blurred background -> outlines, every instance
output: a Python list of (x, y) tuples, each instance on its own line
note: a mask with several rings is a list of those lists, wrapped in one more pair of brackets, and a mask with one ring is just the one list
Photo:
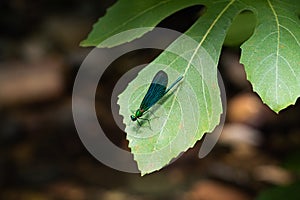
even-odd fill
[[(283, 111), (278, 116), (261, 102), (260, 98), (255, 94), (246, 78), (243, 66), (239, 64), (240, 51), (238, 47), (223, 47), (219, 67), (226, 87), (228, 107), (226, 121), (221, 137), (212, 152), (202, 160), (197, 157), (201, 141), (172, 164), (158, 172), (142, 177), (138, 174), (129, 174), (110, 169), (98, 161), (85, 149), (78, 136), (72, 119), (71, 100), (73, 82), (80, 64), (92, 48), (79, 48), (79, 42), (85, 38), (98, 18), (104, 15), (107, 8), (114, 4), (112, 0), (101, 1), (95, 0), (82, 1), (76, 0), (43, 0), (39, 1), (23, 0), (0, 0), (0, 200), (49, 200), (53, 199), (64, 200), (155, 200), (160, 199), (169, 200), (221, 200), (278, 199), (300, 199), (299, 193), (300, 185), (299, 179), (300, 169), (300, 107), (299, 102)], [(156, 50), (140, 50), (126, 54), (113, 63), (100, 80), (96, 101), (97, 112), (100, 123), (113, 143), (125, 149), (127, 145), (124, 132), (117, 127), (112, 117), (110, 106), (110, 99), (113, 87), (122, 75), (132, 67), (152, 61), (160, 52)], [(183, 32), (194, 23), (202, 10), (202, 6), (195, 6), (183, 10), (162, 21), (159, 26), (173, 29)]]

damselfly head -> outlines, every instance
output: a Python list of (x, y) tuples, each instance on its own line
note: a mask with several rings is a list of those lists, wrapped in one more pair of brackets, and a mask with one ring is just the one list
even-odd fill
[(132, 121), (136, 121), (137, 119), (137, 117), (133, 115), (130, 116), (130, 117)]

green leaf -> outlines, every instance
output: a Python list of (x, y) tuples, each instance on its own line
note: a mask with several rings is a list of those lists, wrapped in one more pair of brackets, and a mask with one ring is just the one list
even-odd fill
[(254, 13), (249, 11), (245, 11), (245, 12), (240, 13), (234, 20), (231, 25), (229, 30), (228, 30), (224, 43), (224, 45), (229, 46), (238, 46), (252, 35), (256, 24), (255, 17)]
[[(119, 0), (109, 9), (106, 15), (102, 18), (100, 18), (98, 22), (94, 24), (93, 29), (88, 36), (88, 38), (82, 41), (80, 45), (85, 46), (112, 47), (132, 40), (141, 36), (145, 33), (151, 30), (162, 20), (173, 13), (184, 8), (195, 5), (199, 4), (199, 0), (186, 0), (182, 1), (174, 0), (149, 0), (145, 1), (135, 0)], [(106, 40), (106, 39), (112, 36), (121, 32), (140, 27), (150, 27), (146, 29), (140, 29), (134, 34), (129, 35), (129, 37), (124, 37), (120, 40), (116, 41), (111, 41)], [(107, 41), (105, 43), (101, 43), (105, 40)]]
[[(120, 113), (124, 118), (123, 122), (126, 124), (126, 132), (129, 145), (140, 170), (144, 174), (160, 169), (181, 153), (194, 145), (196, 141), (200, 139), (205, 132), (212, 131), (218, 121), (221, 110), (220, 95), (218, 88), (216, 87), (217, 81), (215, 76), (216, 70), (215, 65), (209, 55), (203, 50), (198, 50), (197, 57), (191, 59), (193, 52), (197, 48), (193, 44), (183, 45), (188, 43), (182, 39), (176, 42), (172, 49), (169, 49), (171, 52), (166, 52), (158, 59), (149, 65), (139, 73), (136, 79), (130, 83), (126, 89), (119, 97)], [(139, 126), (137, 122), (132, 122), (129, 116), (138, 108), (155, 74), (162, 69), (169, 75), (169, 82), (173, 82), (179, 75), (184, 75), (183, 81), (168, 95), (163, 98), (146, 114), (142, 117), (150, 119), (150, 127), (146, 121), (141, 121), (143, 126)], [(182, 54), (179, 56), (172, 52), (181, 52)], [(216, 89), (210, 92), (210, 88)], [(193, 51), (189, 51), (191, 47)], [(164, 59), (168, 56), (168, 60)]]
[[(194, 24), (186, 34), (193, 37), (181, 36), (156, 59), (139, 73), (136, 79), (131, 82), (123, 93), (119, 95), (120, 114), (124, 117), (123, 121), (126, 125), (127, 138), (132, 152), (142, 174), (150, 173), (163, 167), (180, 154), (193, 146), (206, 132), (210, 132), (218, 125), (222, 111), (222, 106), (218, 84), (217, 75), (217, 62), (220, 54), (220, 50), (226, 34), (216, 34), (214, 33), (226, 32), (230, 25), (229, 16), (239, 14), (239, 8), (238, 4), (233, 5), (233, 1), (223, 2), (208, 5), (207, 13)], [(179, 75), (185, 75), (183, 80), (171, 96), (159, 103), (154, 109), (154, 113), (157, 118), (148, 113), (145, 118), (151, 118), (151, 128), (145, 122), (141, 127), (136, 123), (132, 122), (129, 117), (139, 106), (155, 73), (161, 69), (165, 70), (169, 76), (170, 82), (174, 81)]]
[(264, 1), (256, 1), (253, 5), (253, 9), (257, 16), (258, 22), (253, 36), (241, 46), (242, 50), (241, 63), (244, 64), (248, 80), (252, 83), (253, 89), (255, 91), (259, 94), (263, 101), (276, 112), (278, 112), (290, 105), (295, 103), (300, 94), (300, 22), (295, 10), (293, 4), (288, 4), (284, 1), (275, 1), (268, 0)]

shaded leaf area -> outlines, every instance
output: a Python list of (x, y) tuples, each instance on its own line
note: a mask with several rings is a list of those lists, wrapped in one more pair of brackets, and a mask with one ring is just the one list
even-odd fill
[[(248, 10), (246, 10), (238, 14), (234, 19), (226, 35), (226, 37), (224, 43), (225, 46), (231, 46), (236, 47), (234, 46), (239, 46), (248, 39), (250, 38), (254, 31), (256, 24), (256, 19), (254, 13)], [(240, 27), (242, 26), (243, 28)]]

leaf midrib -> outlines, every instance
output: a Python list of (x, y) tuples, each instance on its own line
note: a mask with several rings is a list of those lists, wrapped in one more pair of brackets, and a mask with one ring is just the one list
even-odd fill
[[(187, 72), (191, 66), (191, 64), (193, 60), (203, 43), (206, 39), (213, 28), (222, 16), (228, 9), (236, 0), (231, 0), (226, 6), (217, 16), (210, 26), (207, 30), (206, 32), (195, 49), (193, 53), (183, 74), (183, 81)], [(209, 116), (207, 101), (205, 93), (204, 82), (204, 78), (202, 78), (202, 91), (204, 99), (205, 104), (205, 108), (207, 116)], [(167, 120), (166, 120), (163, 125), (158, 137), (158, 138), (160, 137), (162, 133)], [(170, 109), (171, 111), (175, 103), (175, 99), (177, 98), (173, 98)], [(170, 113), (170, 110), (167, 116), (169, 117)], [(154, 146), (155, 149), (155, 147), (158, 141), (158, 139), (156, 143)], [(207, 127), (210, 127), (210, 123), (209, 126)], [(153, 150), (156, 151), (156, 149)], [(203, 71), (202, 74), (203, 76)], [(176, 93), (177, 95), (177, 90)]]
[(271, 0), (268, 0), (268, 3), (270, 7), (275, 18), (276, 25), (277, 31), (277, 43), (276, 52), (275, 69), (275, 94), (276, 104), (278, 104), (278, 86), (279, 88), (278, 83), (278, 66), (279, 52), (280, 36), (280, 27), (279, 23), (278, 16), (273, 6), (270, 1)]
[[(226, 6), (217, 16), (214, 20), (213, 22), (207, 30), (206, 32), (200, 41), (191, 57), (185, 70), (183, 75), (184, 77), (191, 66), (191, 64), (194, 58), (198, 52), (203, 43), (206, 39), (213, 28), (219, 20), (221, 17), (229, 8), (235, 1), (236, 0), (231, 0)], [(202, 81), (202, 91), (204, 99), (206, 113), (208, 117), (209, 115), (209, 114), (207, 102), (206, 95), (205, 96), (204, 79), (205, 79), (203, 76)], [(202, 75), (204, 74), (202, 70)], [(209, 126), (210, 128), (210, 123)], [(203, 71), (203, 68), (202, 69)]]

